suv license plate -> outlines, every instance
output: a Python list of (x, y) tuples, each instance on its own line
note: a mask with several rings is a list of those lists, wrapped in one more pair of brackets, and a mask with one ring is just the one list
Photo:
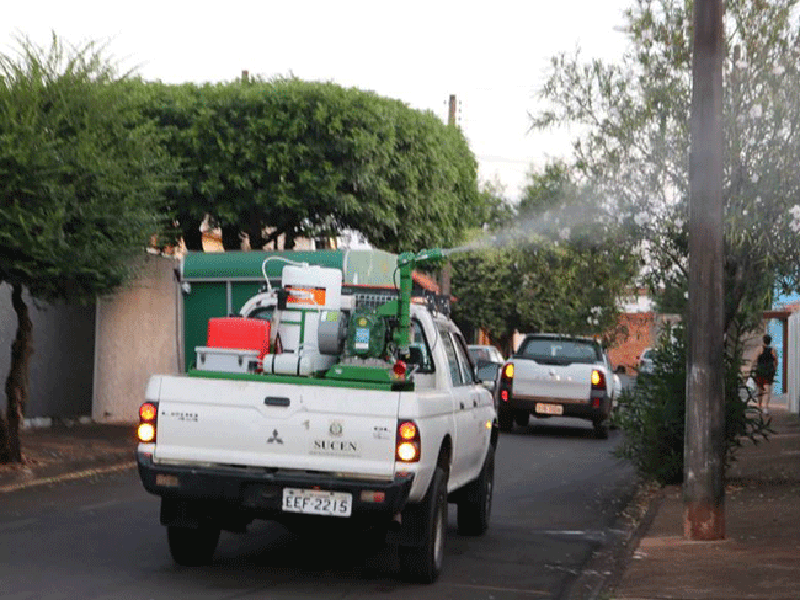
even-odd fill
[(282, 509), (286, 512), (345, 517), (350, 517), (352, 509), (352, 494), (348, 493), (319, 490), (314, 490), (291, 488), (284, 488)]
[(535, 406), (535, 412), (542, 414), (555, 415), (563, 415), (563, 406), (557, 404), (537, 403)]

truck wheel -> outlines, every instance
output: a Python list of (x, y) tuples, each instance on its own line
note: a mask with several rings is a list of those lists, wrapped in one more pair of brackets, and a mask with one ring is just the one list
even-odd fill
[(595, 436), (598, 439), (608, 439), (609, 435), (609, 419), (598, 418), (598, 419), (593, 420), (593, 424)]
[(526, 411), (519, 411), (515, 413), (514, 420), (518, 426), (523, 427), (529, 425), (530, 413)]
[(467, 485), (463, 491), (462, 499), (458, 504), (457, 514), (458, 530), (459, 535), (477, 536), (482, 535), (487, 531), (490, 514), (494, 488), (495, 454), (495, 448), (490, 446), (481, 471), (477, 479)]
[[(424, 509), (418, 514), (409, 514), (412, 520), (417, 516), (420, 520), (420, 525), (423, 530), (423, 540), (421, 545), (398, 547), (398, 553), (402, 574), (411, 581), (422, 583), (433, 583), (438, 577), (442, 568), (448, 518), (447, 513), (447, 475), (443, 467), (437, 467), (435, 471), (425, 500), (419, 508)], [(413, 522), (408, 525), (414, 527)]]
[(206, 526), (199, 529), (175, 526), (167, 526), (167, 533), (170, 551), (175, 562), (183, 566), (199, 566), (209, 564), (217, 546), (220, 533), (220, 529)]
[(500, 430), (504, 432), (508, 432), (512, 431), (514, 423), (513, 414), (508, 410), (500, 410), (497, 415), (498, 421), (498, 426)]

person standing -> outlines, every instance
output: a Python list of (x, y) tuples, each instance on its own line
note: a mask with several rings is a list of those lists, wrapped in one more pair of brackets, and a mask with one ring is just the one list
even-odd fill
[(765, 334), (762, 339), (763, 343), (761, 352), (756, 359), (756, 373), (755, 380), (757, 387), (757, 394), (758, 408), (765, 414), (769, 414), (769, 404), (771, 397), (772, 387), (778, 363), (778, 358), (776, 352), (771, 346), (772, 337), (768, 334)]

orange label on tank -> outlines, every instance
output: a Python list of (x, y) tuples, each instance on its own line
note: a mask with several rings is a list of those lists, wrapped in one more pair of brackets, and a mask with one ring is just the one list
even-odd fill
[(303, 287), (287, 286), (284, 288), (290, 292), (286, 303), (298, 305), (325, 306), (326, 290), (324, 287)]

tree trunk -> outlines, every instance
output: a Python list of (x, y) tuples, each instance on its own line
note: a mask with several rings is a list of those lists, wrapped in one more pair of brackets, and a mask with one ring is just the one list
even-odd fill
[(15, 339), (12, 344), (10, 371), (6, 381), (5, 389), (7, 400), (6, 416), (0, 421), (0, 462), (22, 462), (20, 434), (28, 391), (30, 358), (32, 354), (32, 325), (27, 306), (22, 297), (22, 286), (15, 283), (12, 287), (12, 304), (16, 312), (18, 325)]
[(265, 247), (266, 240), (263, 234), (263, 230), (262, 221), (259, 214), (252, 212), (248, 216), (248, 227), (247, 231), (251, 250), (261, 250)]
[(242, 250), (242, 242), (240, 234), (240, 229), (238, 225), (224, 225), (222, 228), (222, 241), (223, 247), (226, 251), (233, 250)]
[(264, 244), (262, 248), (270, 244), (273, 244), (273, 248), (277, 250), (278, 248), (278, 240), (282, 234), (282, 230), (278, 229), (267, 235), (265, 239)]
[(511, 334), (502, 334), (500, 337), (500, 343), (502, 350), (503, 355), (507, 357), (511, 357), (515, 349), (513, 347), (513, 333)]
[(181, 215), (179, 218), (179, 223), (186, 248), (190, 251), (203, 251), (202, 238), (202, 232), (200, 231), (201, 221), (187, 215)]

